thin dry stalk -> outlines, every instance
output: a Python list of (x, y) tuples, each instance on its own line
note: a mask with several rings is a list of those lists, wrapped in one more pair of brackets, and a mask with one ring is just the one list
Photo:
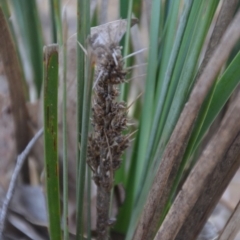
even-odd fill
[[(240, 133), (238, 135), (227, 152), (223, 158), (218, 164), (208, 179), (208, 183), (205, 187), (197, 201), (191, 211), (187, 219), (184, 223), (176, 237), (176, 239), (195, 239), (204, 226), (207, 220), (223, 193), (226, 188), (238, 169), (240, 165)], [(231, 100), (229, 106), (232, 106), (236, 100), (239, 91), (236, 91)], [(217, 125), (220, 126), (220, 121)], [(201, 209), (201, 211), (198, 210)]]
[[(221, 169), (221, 164), (227, 166), (229, 158), (232, 158), (232, 165), (236, 162), (236, 156), (233, 155), (233, 151), (238, 153), (237, 157), (239, 157), (240, 149), (239, 151), (240, 129), (240, 93), (239, 93), (235, 103), (229, 110), (224, 118), (219, 130), (210, 142), (200, 157), (196, 165), (190, 174), (169, 211), (169, 212), (155, 238), (155, 240), (192, 239), (191, 233), (185, 233), (188, 234), (180, 237), (176, 237), (179, 231), (186, 221), (189, 215), (193, 209), (200, 214), (206, 209), (196, 208), (195, 205), (200, 198), (202, 203), (204, 200), (208, 201), (212, 199), (205, 199), (203, 195), (210, 198), (215, 195), (209, 191), (217, 191), (212, 188), (212, 183), (216, 186), (221, 183), (219, 180), (225, 181), (222, 175), (226, 174), (225, 169)], [(198, 224), (198, 217), (195, 221), (195, 224)], [(229, 168), (231, 169), (231, 164)]]
[[(194, 205), (189, 215), (180, 230), (175, 239), (195, 239), (203, 227), (208, 218), (209, 217), (224, 191), (240, 166), (240, 135), (239, 133), (227, 151), (209, 176), (207, 181), (208, 183), (204, 187), (198, 199)], [(201, 211), (198, 210), (201, 209)]]
[(117, 86), (125, 81), (126, 72), (123, 68), (124, 64), (121, 53), (121, 49), (117, 44), (113, 43), (108, 46), (98, 45), (93, 50), (97, 58), (96, 61), (96, 72), (95, 77), (96, 83), (94, 84), (95, 96), (93, 102), (92, 124), (94, 129), (93, 135), (89, 137), (88, 152), (88, 159), (87, 161), (94, 174), (93, 178), (97, 186), (97, 224), (98, 240), (104, 240), (108, 238), (108, 228), (114, 222), (109, 217), (110, 195), (114, 180), (114, 172), (120, 167), (121, 159), (120, 159), (123, 152), (129, 145), (129, 140), (128, 135), (123, 135), (122, 131), (127, 129), (127, 105), (123, 102), (115, 102), (116, 98), (119, 94)]
[(198, 73), (198, 76), (200, 76), (203, 70), (206, 66), (215, 50), (219, 43), (223, 35), (231, 21), (233, 17), (236, 10), (237, 5), (239, 1), (237, 0), (224, 0), (219, 14), (210, 39), (207, 48), (203, 61), (201, 64), (200, 69)]
[[(15, 130), (15, 135), (17, 150), (18, 155), (23, 151), (27, 144), (30, 138), (30, 130), (28, 126), (28, 113), (25, 102), (24, 91), (23, 87), (24, 85), (23, 77), (18, 60), (17, 53), (5, 18), (1, 8), (0, 9), (0, 50), (1, 58), (3, 63), (4, 69), (8, 82), (10, 92), (11, 102), (11, 106), (14, 120)], [(23, 168), (24, 168), (23, 180), (26, 182), (29, 182), (28, 168), (26, 163)]]
[(18, 156), (15, 168), (11, 178), (10, 184), (5, 198), (2, 207), (0, 217), (0, 239), (2, 239), (3, 232), (4, 228), (5, 221), (8, 208), (9, 205), (13, 195), (16, 184), (16, 181), (20, 171), (26, 158), (30, 152), (32, 148), (36, 142), (42, 134), (43, 133), (43, 129), (40, 129), (30, 142), (28, 144), (24, 151)]
[(239, 219), (240, 213), (240, 201), (239, 201), (232, 214), (223, 230), (218, 240), (234, 240), (240, 228), (240, 217)]
[(223, 157), (214, 170), (210, 175), (207, 181), (208, 184), (205, 185), (198, 199), (180, 230), (175, 239), (181, 240), (182, 239), (194, 239), (197, 237), (204, 225), (223, 193), (226, 188), (238, 169), (240, 165), (240, 133), (238, 135), (232, 144), (227, 152)]
[(189, 139), (190, 134), (196, 118), (203, 102), (221, 68), (226, 61), (231, 50), (240, 37), (240, 12), (238, 12), (229, 28), (225, 33), (218, 46), (195, 86), (191, 94), (188, 102), (185, 106), (167, 146), (162, 159), (151, 189), (136, 231), (134, 236), (134, 240), (151, 239), (155, 236), (160, 218), (167, 200), (182, 158)]

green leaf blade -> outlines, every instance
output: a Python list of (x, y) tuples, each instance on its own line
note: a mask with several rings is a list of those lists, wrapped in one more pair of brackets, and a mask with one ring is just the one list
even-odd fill
[(49, 218), (49, 230), (51, 240), (58, 239), (62, 239), (61, 233), (60, 214), (60, 205), (59, 182), (59, 175), (58, 152), (58, 45), (52, 45), (44, 48), (44, 127), (45, 167), (45, 171), (47, 194), (47, 198)]

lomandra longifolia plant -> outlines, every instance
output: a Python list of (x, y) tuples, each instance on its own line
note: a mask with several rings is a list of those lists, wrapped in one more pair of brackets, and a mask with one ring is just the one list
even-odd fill
[[(96, 58), (96, 62), (94, 90), (95, 94), (93, 101), (92, 112), (92, 118), (93, 132), (89, 138), (88, 149), (88, 159), (87, 161), (93, 173), (93, 177), (94, 181), (97, 186), (97, 225), (98, 239), (107, 239), (108, 233), (108, 227), (113, 224), (113, 220), (109, 219), (110, 194), (114, 181), (114, 173), (120, 166), (121, 160), (121, 156), (129, 144), (129, 139), (130, 135), (123, 135), (123, 131), (127, 129), (127, 106), (125, 102), (119, 102), (115, 100), (119, 95), (119, 85), (125, 82), (126, 72), (124, 69), (124, 62), (122, 57), (121, 48), (118, 44), (119, 36), (106, 42), (106, 38), (97, 32), (90, 39), (90, 44), (93, 49), (93, 53)], [(104, 34), (107, 36), (110, 30)], [(121, 23), (126, 24), (126, 22)]]

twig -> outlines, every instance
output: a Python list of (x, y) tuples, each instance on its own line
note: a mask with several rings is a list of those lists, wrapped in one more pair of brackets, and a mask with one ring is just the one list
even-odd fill
[(232, 23), (226, 31), (217, 48), (196, 84), (191, 94), (188, 102), (185, 106), (175, 128), (167, 146), (165, 150), (152, 187), (149, 194), (145, 207), (135, 234), (134, 239), (152, 239), (156, 232), (160, 217), (167, 200), (182, 158), (193, 126), (197, 115), (206, 96), (214, 82), (222, 66), (226, 61), (230, 52), (240, 37), (240, 12), (238, 12), (235, 17)]
[(6, 216), (8, 207), (10, 203), (11, 198), (12, 198), (16, 183), (17, 178), (25, 160), (27, 156), (38, 139), (43, 133), (43, 128), (41, 128), (28, 144), (26, 148), (24, 150), (17, 158), (17, 162), (13, 173), (12, 176), (8, 190), (2, 206), (0, 218), (0, 239), (2, 239), (2, 237), (5, 221)]

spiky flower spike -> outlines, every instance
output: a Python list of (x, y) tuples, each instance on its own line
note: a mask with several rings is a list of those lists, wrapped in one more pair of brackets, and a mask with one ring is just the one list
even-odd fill
[(117, 102), (115, 98), (119, 95), (118, 86), (125, 81), (126, 72), (123, 68), (124, 64), (121, 53), (121, 47), (114, 43), (107, 45), (99, 45), (93, 50), (96, 56), (96, 64), (94, 89), (95, 93), (92, 110), (92, 116), (93, 134), (89, 137), (88, 150), (88, 163), (93, 172), (93, 177), (98, 189), (97, 192), (97, 223), (98, 239), (108, 239), (108, 228), (111, 223), (109, 216), (110, 192), (114, 182), (114, 173), (120, 166), (122, 154), (129, 144), (129, 136), (121, 134), (127, 127), (127, 107), (125, 102)]

